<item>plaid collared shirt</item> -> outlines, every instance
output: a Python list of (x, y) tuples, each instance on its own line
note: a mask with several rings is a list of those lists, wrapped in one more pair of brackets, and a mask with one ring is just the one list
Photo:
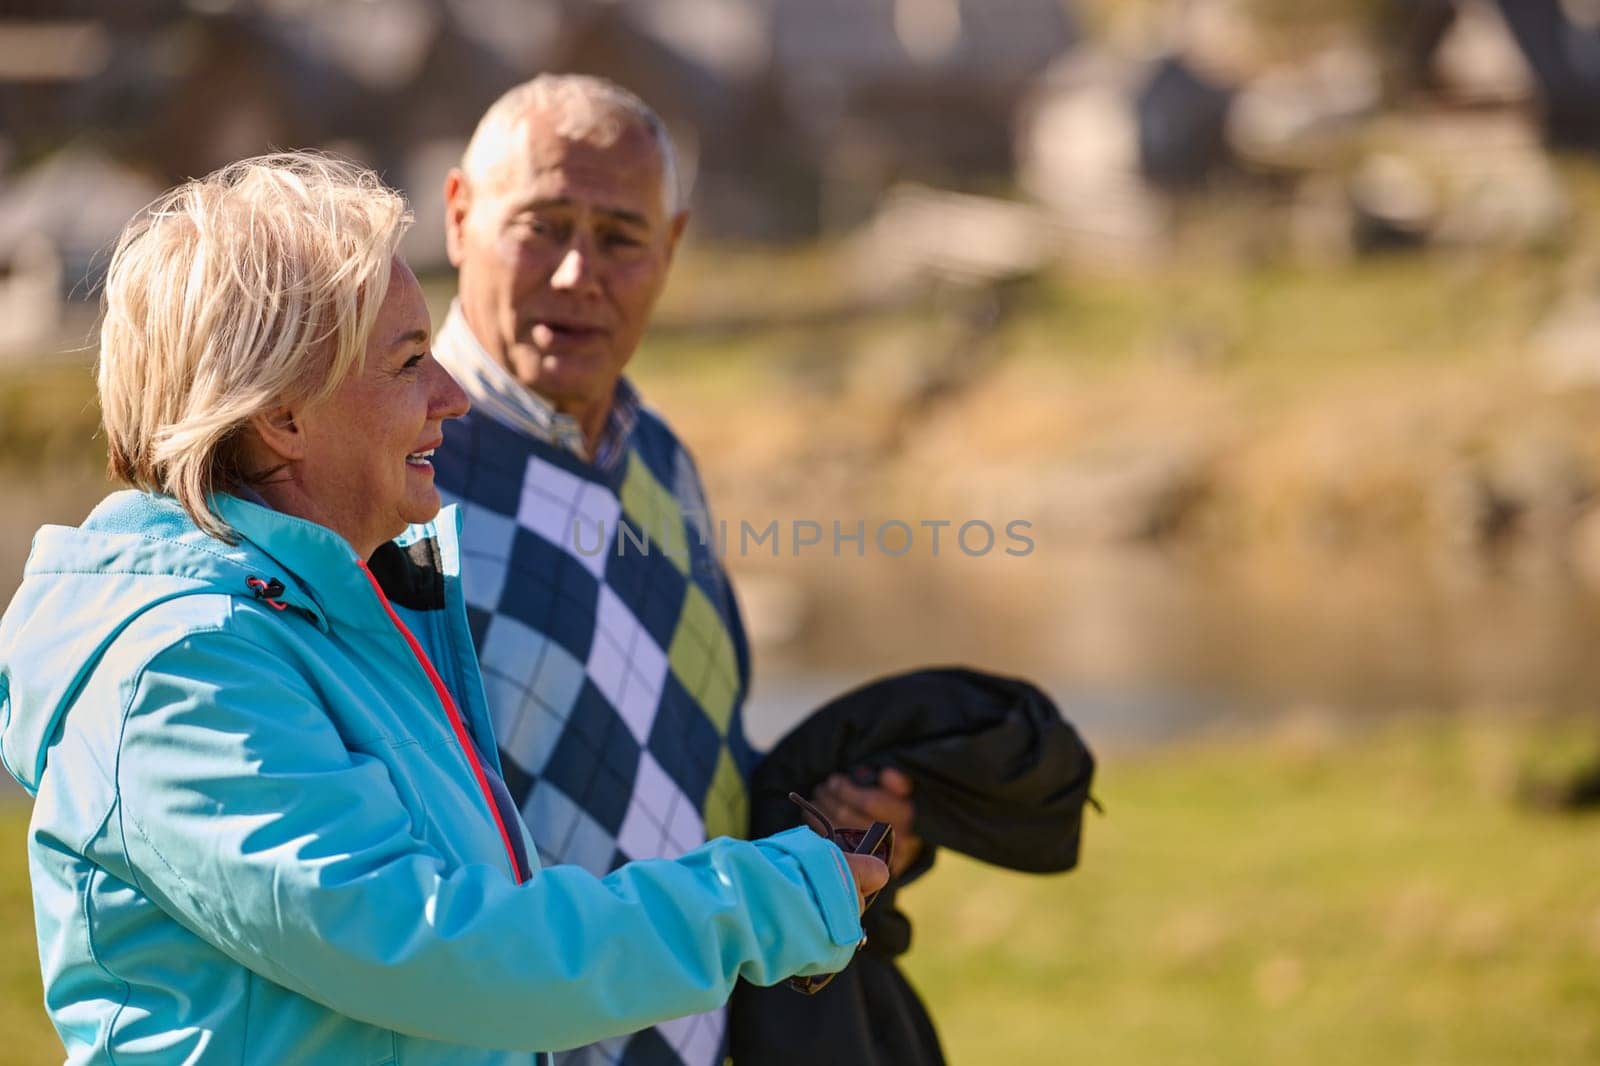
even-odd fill
[(583, 432), (573, 416), (558, 411), (549, 401), (521, 384), (484, 350), (465, 320), (458, 301), (453, 301), (445, 322), (434, 339), (433, 354), (466, 392), (477, 409), (512, 428), (555, 446), (602, 471), (614, 470), (627, 450), (627, 445), (637, 425), (641, 406), (640, 396), (626, 378), (618, 378), (608, 419), (591, 457)]

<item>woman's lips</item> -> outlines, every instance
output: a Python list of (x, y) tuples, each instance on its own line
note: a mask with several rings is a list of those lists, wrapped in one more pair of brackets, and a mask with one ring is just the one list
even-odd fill
[(408, 454), (405, 458), (406, 465), (419, 469), (432, 469), (431, 460), (437, 449), (443, 443), (442, 438), (423, 448)]

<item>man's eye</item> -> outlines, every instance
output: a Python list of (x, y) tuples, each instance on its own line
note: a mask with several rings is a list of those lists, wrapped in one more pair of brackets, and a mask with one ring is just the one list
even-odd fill
[(559, 235), (559, 228), (555, 223), (545, 220), (532, 218), (519, 220), (513, 224), (513, 231), (524, 237), (545, 238), (555, 237)]
[(622, 232), (614, 232), (604, 236), (604, 242), (608, 247), (619, 248), (637, 248), (643, 245), (642, 241), (630, 234)]

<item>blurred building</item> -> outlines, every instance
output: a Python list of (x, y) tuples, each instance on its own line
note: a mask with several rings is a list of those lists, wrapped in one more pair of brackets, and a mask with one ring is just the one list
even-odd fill
[(544, 69), (609, 76), (652, 102), (671, 128), (693, 190), (697, 233), (720, 240), (789, 241), (856, 228), (872, 217), (889, 189), (908, 184), (1010, 197), (1020, 192), (1056, 213), (1058, 240), (1094, 257), (1149, 258), (1173, 227), (1174, 206), (1224, 179), (1294, 210), (1286, 225), (1324, 247), (1411, 247), (1511, 233), (1532, 241), (1560, 222), (1560, 203), (1543, 145), (1600, 148), (1600, 4), (1590, 0), (1401, 0), (1362, 6), (1347, 28), (1270, 57), (1254, 46), (1251, 10), (1229, 0), (1171, 0), (1137, 37), (1086, 39), (1070, 0), (7, 0), (0, 20), (0, 278), (26, 243), (32, 279), (48, 245), (64, 290), (77, 292), (136, 200), (177, 181), (272, 147), (322, 147), (364, 159), (411, 196), (418, 219), (405, 251), (422, 271), (444, 267), (441, 185), (483, 109), (505, 88)]
[(1013, 170), (1010, 118), (1031, 79), (1076, 39), (1065, 0), (328, 0), (22, 0), (0, 9), (0, 164), (9, 179), (71, 143), (87, 144), (161, 187), (271, 147), (328, 147), (365, 159), (412, 194), (421, 215), (413, 253), (424, 267), (440, 265), (443, 247), (436, 235), (438, 186), (484, 108), (506, 87), (541, 70), (583, 71), (610, 77), (640, 93), (664, 114), (696, 180), (699, 226), (710, 235), (748, 239), (794, 239), (864, 218), (881, 191), (905, 178), (955, 185), (1008, 179)]

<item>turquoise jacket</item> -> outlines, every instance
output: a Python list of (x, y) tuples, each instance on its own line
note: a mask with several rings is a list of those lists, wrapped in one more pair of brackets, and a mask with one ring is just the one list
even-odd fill
[(719, 838), (677, 860), (635, 862), (600, 880), (575, 867), (549, 867), (518, 883), (513, 843), (534, 854), (522, 827), (497, 818), (484, 771), (498, 768), (460, 591), (454, 512), (382, 549), (369, 568), (328, 529), (228, 496), (218, 505), (242, 539), (233, 547), (201, 533), (171, 499), (126, 491), (105, 500), (80, 528), (47, 527), (38, 534), (22, 585), (0, 625), (0, 750), (6, 767), (35, 797), (28, 848), (47, 1008), (74, 1064), (532, 1064), (536, 1053), (581, 1045), (722, 1004), (739, 976), (760, 984), (844, 967), (861, 935), (854, 884), (838, 848), (803, 829), (750, 843)]

